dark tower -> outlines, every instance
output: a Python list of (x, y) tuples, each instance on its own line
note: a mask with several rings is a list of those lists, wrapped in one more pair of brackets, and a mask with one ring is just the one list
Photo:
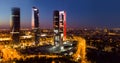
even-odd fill
[(60, 40), (59, 27), (59, 11), (55, 10), (53, 14), (53, 22), (54, 34), (54, 44), (55, 46), (59, 46), (60, 44)]
[(39, 33), (40, 35), (39, 30), (39, 9), (38, 9), (35, 7), (33, 7), (32, 10), (32, 27), (34, 34), (34, 39), (36, 46), (39, 42), (39, 36), (40, 38)]
[(12, 8), (11, 12), (12, 10), (12, 16), (11, 19), (12, 17), (11, 24), (11, 36), (12, 40), (14, 43), (18, 43), (19, 42), (20, 32), (20, 8), (15, 7), (13, 8)]

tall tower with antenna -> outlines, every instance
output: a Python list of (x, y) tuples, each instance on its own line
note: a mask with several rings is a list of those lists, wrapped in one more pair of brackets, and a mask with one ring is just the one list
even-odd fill
[(32, 28), (34, 35), (34, 39), (36, 46), (39, 42), (40, 35), (39, 28), (39, 9), (35, 7), (32, 7)]

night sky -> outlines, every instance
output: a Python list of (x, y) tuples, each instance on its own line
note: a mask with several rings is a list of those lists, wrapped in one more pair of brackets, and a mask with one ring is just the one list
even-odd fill
[(52, 28), (53, 20), (53, 11), (56, 10), (62, 10), (66, 11), (67, 15), (67, 27), (69, 28), (73, 28), (90, 27), (107, 27), (109, 28), (120, 27), (120, 0), (0, 0), (0, 28), (9, 28), (10, 24), (11, 8), (14, 7), (20, 7), (21, 11), (21, 27), (24, 28), (30, 28), (31, 26), (31, 21), (32, 7), (35, 6), (39, 8), (40, 12), (40, 27), (45, 28)]

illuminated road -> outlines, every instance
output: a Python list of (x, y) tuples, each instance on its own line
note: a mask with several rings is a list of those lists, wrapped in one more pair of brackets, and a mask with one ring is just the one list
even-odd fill
[(81, 63), (86, 63), (85, 58), (86, 60), (86, 40), (80, 37), (74, 36), (74, 38), (73, 36), (74, 40), (78, 41), (77, 45), (77, 49), (76, 53), (73, 54), (73, 58), (76, 62), (77, 61), (80, 59), (82, 60)]
[[(36, 55), (32, 54), (34, 55), (24, 55), (17, 51), (15, 51), (17, 50), (10, 47), (11, 46), (8, 46), (4, 47), (6, 46), (2, 47), (1, 45), (0, 51), (2, 52), (3, 60), (3, 61), (7, 61), (15, 59), (15, 58), (19, 60), (20, 59), (24, 59), (24, 60), (28, 58), (33, 58), (37, 56), (40, 57), (53, 58), (63, 57), (60, 55), (46, 55), (40, 54)], [(77, 45), (76, 50), (77, 50), (74, 54), (73, 52), (72, 58), (73, 56), (73, 60), (78, 61), (81, 59), (82, 61), (82, 63), (85, 63), (86, 56), (85, 58), (86, 54), (86, 42), (84, 38), (78, 37), (74, 37), (74, 41), (75, 39), (77, 41)], [(67, 50), (66, 48), (65, 51)], [(26, 43), (25, 42), (25, 44), (26, 44)], [(26, 48), (26, 45), (25, 46)]]
[(86, 49), (87, 48), (98, 50), (98, 48), (95, 48), (97, 47), (87, 45)]
[(53, 58), (59, 58), (63, 56), (55, 55), (31, 55), (27, 56), (23, 57), (25, 56), (21, 56), (21, 58), (25, 60), (25, 59), (29, 58), (33, 58), (37, 56), (40, 58), (40, 57)]
[(12, 39), (10, 38), (0, 38), (0, 41), (10, 41)]
[(53, 58), (59, 58), (63, 56), (55, 55), (40, 55), (42, 54), (36, 55), (22, 55), (14, 49), (7, 47), (4, 48), (2, 45), (0, 48), (2, 53), (3, 59), (2, 57), (3, 61), (3, 62), (12, 60), (16, 59), (20, 60), (18, 59), (24, 59), (24, 60), (28, 58), (33, 58), (37, 56), (40, 57)]

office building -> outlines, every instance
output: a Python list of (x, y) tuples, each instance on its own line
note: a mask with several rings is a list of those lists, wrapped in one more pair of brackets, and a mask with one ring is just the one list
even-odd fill
[(10, 25), (11, 29), (11, 36), (13, 43), (19, 43), (20, 31), (20, 8), (15, 7), (13, 8), (12, 8), (11, 12), (12, 10), (11, 21)]
[(34, 36), (34, 39), (36, 46), (39, 42), (40, 33), (39, 30), (39, 9), (38, 9), (35, 7), (33, 7), (32, 10), (32, 28)]
[(66, 15), (65, 11), (61, 11), (55, 10), (53, 16), (53, 21), (54, 35), (54, 44), (55, 46), (59, 46), (62, 45), (63, 41), (67, 40), (66, 39)]

